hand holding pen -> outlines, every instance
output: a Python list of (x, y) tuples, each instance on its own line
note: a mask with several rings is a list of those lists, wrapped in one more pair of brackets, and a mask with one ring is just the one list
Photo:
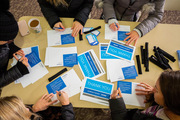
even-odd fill
[(70, 101), (69, 103), (69, 98), (67, 93), (63, 91), (58, 92), (60, 91), (56, 91), (56, 95), (58, 100), (59, 100), (62, 105), (69, 105)]
[(54, 30), (59, 31), (64, 31), (65, 29), (62, 23), (63, 22), (59, 22), (55, 24), (53, 28)]
[(113, 24), (109, 24), (111, 25), (109, 26), (111, 30), (115, 31), (119, 30), (120, 27), (118, 23), (111, 23)]

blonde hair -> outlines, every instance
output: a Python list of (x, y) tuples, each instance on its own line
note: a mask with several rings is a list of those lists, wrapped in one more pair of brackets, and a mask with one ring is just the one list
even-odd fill
[(59, 5), (63, 5), (64, 7), (68, 7), (68, 3), (64, 0), (45, 0), (50, 3), (51, 3), (51, 4), (56, 6), (57, 7)]
[(34, 119), (41, 119), (41, 117), (29, 111), (23, 103), (21, 99), (15, 96), (8, 96), (10, 97), (6, 97), (0, 98), (0, 120), (30, 120), (30, 118), (33, 114), (34, 115)]

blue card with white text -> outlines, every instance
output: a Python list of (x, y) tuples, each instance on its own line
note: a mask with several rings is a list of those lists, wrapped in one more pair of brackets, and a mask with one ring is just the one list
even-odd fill
[(29, 65), (31, 66), (31, 69), (33, 67), (40, 62), (41, 62), (40, 58), (35, 54), (37, 53), (32, 52), (29, 54), (25, 55), (25, 57), (27, 57)]
[(78, 55), (78, 62), (81, 69), (83, 73), (84, 77), (90, 77), (88, 78), (98, 77), (104, 74), (105, 74), (105, 72), (102, 66), (93, 50), (90, 50), (82, 54)]
[(63, 63), (64, 65), (62, 66), (72, 67), (73, 67), (73, 66), (78, 64), (77, 57), (77, 53), (73, 53), (75, 54), (63, 54)]
[(84, 89), (83, 94), (84, 95), (92, 97), (93, 96), (99, 99), (103, 99), (101, 100), (105, 99), (109, 100), (110, 98), (110, 96), (112, 92), (113, 88), (113, 84), (110, 84), (96, 80), (95, 80), (88, 78), (87, 78)]
[(135, 47), (133, 46), (127, 45), (123, 42), (118, 41), (114, 40), (111, 40), (108, 47), (107, 54), (113, 55), (113, 56), (124, 59), (130, 61), (134, 58), (133, 57), (135, 51)]
[(123, 41), (128, 35), (125, 34), (129, 32), (125, 31), (118, 31), (118, 35), (117, 33), (118, 37), (117, 36), (118, 40), (119, 40)]
[(56, 94), (56, 91), (59, 91), (66, 87), (66, 85), (62, 79), (63, 78), (59, 77), (53, 81), (46, 86), (47, 89), (49, 94), (51, 93)]
[(122, 94), (123, 93), (128, 94), (132, 94), (132, 82), (120, 81), (118, 81), (117, 85), (117, 89), (120, 88)]
[(122, 68), (123, 74), (125, 79), (136, 79), (137, 75), (138, 76), (135, 66), (130, 66)]
[(64, 34), (62, 35), (61, 36), (61, 43), (62, 45), (66, 44), (70, 44), (75, 43), (75, 41), (74, 36), (73, 38), (71, 34)]
[(108, 43), (100, 43), (100, 58), (101, 60), (114, 59), (120, 59), (116, 57), (108, 54), (106, 52), (108, 47)]

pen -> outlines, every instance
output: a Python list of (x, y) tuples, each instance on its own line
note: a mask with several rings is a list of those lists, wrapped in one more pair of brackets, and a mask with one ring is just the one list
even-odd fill
[(53, 29), (62, 29), (64, 28), (58, 27), (53, 27)]
[(115, 26), (118, 28), (118, 26), (114, 21)]
[(63, 68), (65, 69), (59, 71), (59, 72), (52, 76), (53, 77), (48, 78), (49, 82), (50, 82), (57, 77), (67, 71), (67, 68)]

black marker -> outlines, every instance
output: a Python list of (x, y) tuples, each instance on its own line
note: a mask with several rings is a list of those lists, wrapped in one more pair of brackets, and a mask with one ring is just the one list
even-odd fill
[(146, 67), (145, 71), (149, 71), (149, 57), (148, 46), (148, 42), (146, 42), (145, 45), (145, 64), (146, 62), (145, 67)]
[(48, 78), (49, 82), (50, 82), (57, 77), (67, 71), (67, 68), (63, 68), (65, 69), (59, 71), (59, 72), (52, 76), (53, 77)]
[(176, 60), (174, 57), (165, 51), (158, 47), (157, 49), (159, 53), (161, 53), (166, 57), (173, 62), (177, 61)]
[(87, 34), (93, 31), (97, 30), (101, 28), (101, 26), (99, 26), (97, 27), (92, 29), (88, 31), (84, 32), (84, 34)]
[(143, 65), (144, 63), (144, 57), (143, 46), (140, 46), (141, 54), (141, 59)]
[(81, 29), (79, 32), (79, 41), (82, 41), (83, 39), (81, 32)]
[(139, 55), (136, 55), (136, 59), (138, 68), (138, 74), (142, 74), (142, 71), (140, 61)]

